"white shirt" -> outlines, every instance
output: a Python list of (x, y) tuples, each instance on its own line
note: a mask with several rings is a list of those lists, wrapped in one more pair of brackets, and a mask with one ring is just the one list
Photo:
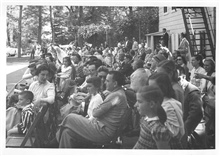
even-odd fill
[(100, 94), (99, 93), (95, 95), (92, 95), (88, 108), (87, 113), (89, 117), (89, 119), (92, 119), (93, 117), (92, 112), (94, 108), (95, 108), (102, 103), (103, 103), (103, 100)]
[(204, 86), (205, 80), (203, 79), (196, 79), (195, 77), (195, 73), (199, 73), (205, 75), (206, 73), (205, 69), (201, 67), (198, 67), (196, 70), (195, 67), (193, 67), (193, 69), (191, 71), (190, 79), (190, 83), (191, 83), (197, 87), (198, 87), (201, 92)]

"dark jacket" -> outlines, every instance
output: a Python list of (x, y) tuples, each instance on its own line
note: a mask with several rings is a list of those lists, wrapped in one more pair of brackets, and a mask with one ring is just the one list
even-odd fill
[(189, 136), (195, 129), (200, 122), (203, 116), (202, 102), (201, 95), (199, 89), (195, 86), (193, 84), (189, 83), (187, 87), (185, 88), (184, 95), (183, 115), (183, 119), (185, 127), (186, 134)]
[(133, 72), (133, 69), (130, 63), (124, 63), (123, 61), (121, 68), (119, 69), (119, 73), (120, 71), (124, 76), (125, 74), (125, 78), (126, 77), (130, 76)]

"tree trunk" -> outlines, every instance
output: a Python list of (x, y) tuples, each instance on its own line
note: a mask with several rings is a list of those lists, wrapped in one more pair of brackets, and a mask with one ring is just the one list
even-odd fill
[(41, 46), (41, 38), (42, 24), (42, 6), (39, 6), (39, 20), (38, 33), (38, 42)]
[(55, 41), (55, 37), (53, 23), (53, 13), (52, 6), (49, 7), (50, 13), (50, 21), (51, 27), (52, 39), (52, 43), (53, 45)]
[(22, 17), (22, 7), (24, 6), (20, 6), (19, 14), (18, 27), (19, 31), (18, 34), (18, 58), (22, 57), (21, 56), (21, 36), (22, 28), (21, 30), (22, 25), (21, 27)]
[(133, 17), (133, 11), (132, 7), (129, 7), (129, 16), (132, 17)]
[[(79, 9), (76, 10), (79, 10), (79, 15), (78, 22), (78, 26), (82, 26), (81, 25), (83, 21), (83, 6), (80, 6)], [(77, 38), (78, 42), (78, 45), (81, 47), (83, 47), (83, 37), (80, 35), (78, 35), (78, 40)]]

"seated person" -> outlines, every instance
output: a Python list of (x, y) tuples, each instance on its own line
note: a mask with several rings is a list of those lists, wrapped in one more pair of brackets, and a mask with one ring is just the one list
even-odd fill
[(36, 64), (33, 62), (29, 64), (28, 68), (25, 72), (22, 77), (22, 79), (25, 79), (26, 81), (27, 86), (29, 87), (31, 83), (37, 80), (36, 71)]
[(165, 125), (165, 123), (167, 119), (166, 113), (162, 106), (163, 98), (163, 94), (159, 87), (155, 86), (146, 86), (141, 88), (137, 93), (137, 102), (135, 106), (139, 112), (139, 113), (143, 118), (143, 119), (140, 126), (141, 128), (139, 139), (133, 148), (136, 149), (170, 149), (170, 144), (169, 146), (170, 138), (172, 137), (171, 133)]
[(60, 128), (56, 135), (56, 139), (51, 142), (58, 141), (59, 143), (59, 148), (72, 148), (80, 146), (80, 142), (88, 142), (105, 143), (110, 141), (115, 134), (117, 130), (121, 123), (121, 119), (125, 112), (127, 108), (127, 102), (126, 97), (124, 91), (121, 86), (124, 85), (124, 81), (125, 81), (123, 76), (120, 72), (116, 71), (112, 71), (108, 73), (106, 80), (106, 89), (111, 92), (106, 98), (98, 107), (93, 110), (92, 114), (94, 118), (91, 120), (80, 115), (74, 114), (70, 114), (64, 119), (60, 125)]
[(33, 121), (34, 115), (32, 108), (33, 108), (32, 99), (33, 101), (33, 96), (34, 96), (32, 92), (30, 91), (24, 91), (20, 93), (19, 94), (18, 98), (19, 100), (16, 106), (17, 108), (15, 109), (22, 109), (21, 117), (20, 121), (22, 121), (16, 125), (11, 129), (7, 132), (7, 136), (11, 135), (13, 133), (25, 134), (27, 132)]
[(37, 68), (36, 75), (38, 76), (38, 80), (32, 83), (29, 88), (29, 91), (32, 91), (34, 95), (34, 99), (33, 100), (34, 106), (36, 109), (37, 110), (43, 105), (47, 104), (45, 103), (53, 104), (55, 99), (55, 88), (54, 84), (50, 83), (47, 79), (48, 76), (50, 71), (47, 65), (41, 65)]
[[(87, 114), (86, 118), (87, 117), (91, 120), (93, 117), (93, 113), (92, 115), (93, 110), (99, 106), (103, 101), (103, 100), (99, 92), (101, 85), (101, 79), (98, 77), (92, 77), (87, 80), (87, 89), (90, 96), (90, 101), (88, 105), (87, 106), (88, 110), (87, 108)], [(86, 110), (85, 108), (84, 110)]]

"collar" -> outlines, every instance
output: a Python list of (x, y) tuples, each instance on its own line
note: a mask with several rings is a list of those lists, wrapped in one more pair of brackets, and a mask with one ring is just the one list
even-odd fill
[(159, 117), (157, 116), (150, 118), (147, 116), (143, 119), (148, 122), (153, 121), (159, 120)]

